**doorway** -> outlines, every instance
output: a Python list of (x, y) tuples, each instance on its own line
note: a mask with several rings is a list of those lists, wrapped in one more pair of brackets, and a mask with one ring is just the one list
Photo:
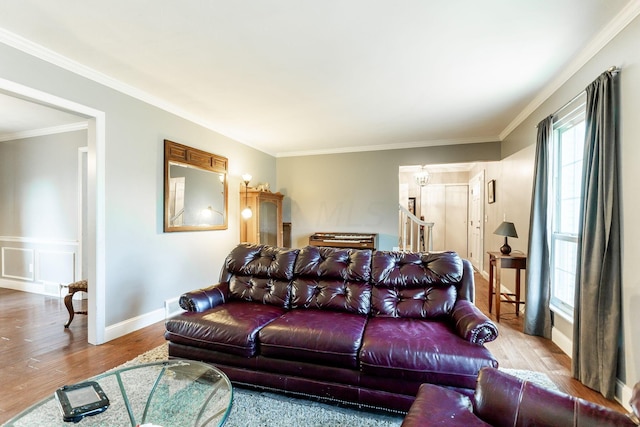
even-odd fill
[(87, 276), (89, 283), (88, 310), (88, 342), (92, 344), (100, 344), (105, 342), (105, 222), (104, 214), (105, 208), (105, 116), (104, 112), (31, 88), (0, 78), (0, 93), (12, 97), (31, 102), (38, 106), (43, 106), (66, 113), (76, 115), (88, 122), (87, 161), (87, 223), (85, 229), (87, 235), (85, 249), (86, 256)]
[[(399, 170), (399, 185), (400, 205), (407, 206), (407, 200), (416, 199), (418, 217), (423, 216), (425, 221), (433, 222), (433, 251), (453, 250), (459, 253), (461, 257), (469, 259), (478, 271), (482, 271), (484, 240), (484, 194), (485, 164), (481, 162), (468, 163), (401, 166)], [(416, 180), (425, 170), (429, 176), (427, 182)]]
[(483, 170), (470, 179), (468, 187), (469, 189), (469, 221), (468, 225), (469, 243), (469, 248), (468, 257), (476, 271), (483, 271), (484, 249), (484, 199), (485, 177), (485, 171)]

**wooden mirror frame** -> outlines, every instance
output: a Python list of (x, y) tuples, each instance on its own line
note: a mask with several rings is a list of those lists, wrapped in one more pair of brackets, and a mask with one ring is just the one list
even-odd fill
[[(164, 232), (215, 230), (228, 229), (228, 159), (220, 156), (190, 147), (168, 140), (164, 140)], [(222, 223), (210, 224), (185, 224), (175, 225), (171, 217), (171, 165), (217, 174), (223, 188), (222, 201), (223, 205), (221, 210), (213, 209), (212, 205), (204, 206), (203, 211), (207, 209), (223, 216)], [(183, 207), (181, 215), (187, 216), (184, 212), (186, 208)], [(185, 187), (184, 194), (188, 193)], [(211, 188), (212, 192), (217, 190)]]

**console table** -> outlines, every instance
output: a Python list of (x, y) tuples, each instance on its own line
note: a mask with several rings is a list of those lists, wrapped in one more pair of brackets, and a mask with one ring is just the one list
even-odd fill
[[(523, 254), (513, 254), (506, 255), (499, 252), (488, 252), (489, 256), (489, 295), (488, 299), (489, 305), (489, 314), (492, 310), (492, 304), (495, 296), (495, 313), (497, 322), (500, 322), (500, 303), (503, 302), (514, 304), (516, 309), (516, 316), (519, 316), (519, 309), (521, 304), (525, 304), (525, 301), (521, 300), (521, 271), (526, 269), (527, 256)], [(516, 282), (515, 293), (504, 293), (500, 292), (500, 277), (502, 268), (510, 268), (516, 270)]]

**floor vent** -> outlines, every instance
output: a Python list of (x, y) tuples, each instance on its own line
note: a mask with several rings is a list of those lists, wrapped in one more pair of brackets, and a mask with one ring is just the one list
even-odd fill
[(179, 305), (179, 297), (176, 297), (176, 298), (165, 300), (165, 318), (167, 319), (177, 314), (181, 313), (185, 311)]

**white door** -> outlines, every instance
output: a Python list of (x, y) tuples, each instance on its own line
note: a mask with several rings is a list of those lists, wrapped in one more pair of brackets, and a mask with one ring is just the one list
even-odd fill
[(463, 258), (467, 258), (467, 232), (468, 188), (467, 184), (432, 184), (424, 187), (423, 192), (424, 199), (421, 208), (427, 222), (433, 222), (433, 251), (449, 250), (456, 251)]
[(468, 257), (476, 270), (483, 271), (483, 249), (484, 223), (483, 219), (484, 213), (484, 171), (482, 171), (469, 180), (469, 225), (468, 229), (469, 237), (469, 252)]
[(467, 258), (467, 240), (467, 227), (468, 189), (468, 185), (447, 185), (445, 188), (445, 248), (456, 252), (463, 258)]

